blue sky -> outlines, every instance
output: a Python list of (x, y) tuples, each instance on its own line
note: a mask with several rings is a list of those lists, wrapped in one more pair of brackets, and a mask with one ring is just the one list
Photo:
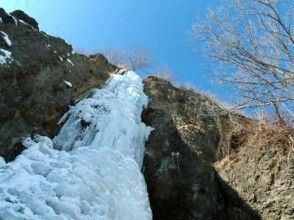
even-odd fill
[(155, 66), (169, 67), (176, 81), (183, 82), (189, 82), (193, 84), (198, 88), (216, 94), (221, 100), (228, 91), (209, 82), (211, 81), (206, 62), (201, 56), (194, 52), (197, 48), (193, 47), (191, 42), (187, 33), (197, 18), (205, 18), (206, 11), (208, 7), (213, 7), (219, 4), (220, 0), (106, 0), (0, 0), (0, 5), (8, 11), (19, 9), (23, 10), (36, 19), (39, 23), (40, 29), (50, 34), (61, 37), (71, 44), (72, 44), (76, 51), (93, 52), (105, 49), (126, 49), (138, 46), (143, 46), (148, 49), (152, 57)]

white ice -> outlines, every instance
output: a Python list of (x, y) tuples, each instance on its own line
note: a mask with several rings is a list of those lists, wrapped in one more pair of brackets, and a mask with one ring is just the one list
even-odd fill
[(23, 24), (29, 26), (29, 24), (20, 19), (18, 21)]
[(73, 62), (69, 59), (66, 60), (73, 66), (75, 66)]
[(133, 72), (128, 72), (124, 75), (113, 75), (104, 88), (94, 90), (84, 99), (71, 108), (64, 116), (60, 122), (64, 124), (58, 135), (52, 140), (42, 136), (37, 136), (33, 139), (27, 138), (23, 142), (27, 149), (12, 162), (6, 164), (3, 160), (0, 160), (0, 219), (24, 219), (28, 220), (41, 219), (75, 219), (136, 220), (153, 219), (148, 198), (145, 181), (140, 171), (142, 164), (145, 143), (151, 130), (141, 120), (141, 113), (148, 100), (143, 91), (142, 79)]
[(1, 49), (0, 47), (0, 65), (5, 64), (12, 62), (12, 60), (13, 60), (11, 55), (13, 54), (11, 52), (4, 49)]
[(64, 80), (64, 82), (67, 86), (71, 88), (72, 87), (72, 83), (68, 81)]
[(17, 21), (24, 25), (28, 26), (32, 29), (36, 31), (37, 31), (34, 27), (24, 21), (20, 19)]

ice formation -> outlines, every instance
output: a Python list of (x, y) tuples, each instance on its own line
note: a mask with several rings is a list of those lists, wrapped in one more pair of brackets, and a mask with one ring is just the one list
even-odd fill
[(145, 182), (140, 170), (142, 165), (144, 150), (144, 144), (151, 130), (141, 120), (141, 113), (148, 100), (143, 91), (142, 79), (133, 72), (128, 72), (123, 75), (113, 75), (104, 88), (94, 90), (84, 99), (71, 108), (59, 122), (64, 124), (58, 135), (52, 140), (42, 136), (36, 136), (32, 139), (27, 137), (22, 143), (28, 148), (12, 162), (6, 164), (1, 158), (0, 163), (0, 219), (26, 219), (30, 220), (39, 219), (91, 219), (96, 220), (103, 219), (143, 220), (152, 218)]
[(2, 31), (0, 31), (0, 34), (2, 38), (5, 42), (7, 46), (11, 47), (12, 44), (11, 41), (6, 33)]
[(13, 61), (12, 56), (11, 57), (12, 53), (10, 51), (0, 48), (0, 65), (9, 63)]

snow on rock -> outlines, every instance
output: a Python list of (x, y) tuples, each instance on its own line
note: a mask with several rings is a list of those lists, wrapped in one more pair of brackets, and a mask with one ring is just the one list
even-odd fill
[[(63, 58), (60, 56), (59, 55), (59, 59), (62, 63), (63, 62)], [(54, 53), (57, 53), (55, 50)]]
[(20, 19), (18, 21), (22, 24), (29, 26), (31, 26), (29, 24), (24, 21)]
[(64, 80), (64, 82), (67, 86), (71, 88), (72, 87), (72, 83), (68, 81)]
[(13, 16), (9, 14), (12, 18), (16, 26), (18, 25), (18, 20)]
[(67, 59), (67, 63), (68, 62), (73, 66), (75, 66), (71, 60), (69, 59)]
[(11, 41), (6, 33), (2, 31), (0, 31), (0, 34), (4, 41), (6, 42), (7, 46), (11, 47), (12, 44)]
[(20, 19), (19, 18), (18, 22), (24, 25), (28, 26), (32, 29), (36, 31), (38, 30), (31, 25), (24, 21)]
[(141, 113), (149, 100), (144, 93), (141, 79), (133, 72), (128, 72), (124, 75), (113, 75), (104, 88), (92, 90), (89, 96), (70, 108), (59, 123), (65, 123), (58, 135), (52, 140), (42, 136), (37, 136), (33, 139), (27, 138), (22, 142), (27, 148), (16, 160), (7, 164), (0, 159), (0, 219), (76, 219), (113, 220), (153, 219), (150, 207), (144, 178), (140, 171), (144, 152), (144, 144), (152, 129), (141, 122)]
[(0, 47), (0, 65), (6, 64), (12, 62), (13, 60), (11, 56), (12, 53), (11, 52), (4, 49), (1, 49)]

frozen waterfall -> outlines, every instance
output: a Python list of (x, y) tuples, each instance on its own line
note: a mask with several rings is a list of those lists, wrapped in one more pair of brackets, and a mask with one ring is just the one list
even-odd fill
[(146, 186), (141, 170), (144, 152), (144, 145), (152, 129), (141, 122), (141, 115), (143, 108), (147, 105), (148, 99), (143, 90), (143, 84), (140, 77), (133, 72), (128, 72), (123, 75), (112, 75), (103, 88), (91, 91), (89, 95), (74, 106), (64, 115), (60, 122), (64, 124), (58, 135), (52, 140), (43, 136), (36, 136), (32, 139), (27, 137), (22, 143), (28, 148), (12, 162), (6, 163), (0, 157), (0, 219), (14, 220), (23, 219), (27, 220), (42, 219), (82, 219), (105, 220), (115, 219), (119, 220), (152, 219)]

